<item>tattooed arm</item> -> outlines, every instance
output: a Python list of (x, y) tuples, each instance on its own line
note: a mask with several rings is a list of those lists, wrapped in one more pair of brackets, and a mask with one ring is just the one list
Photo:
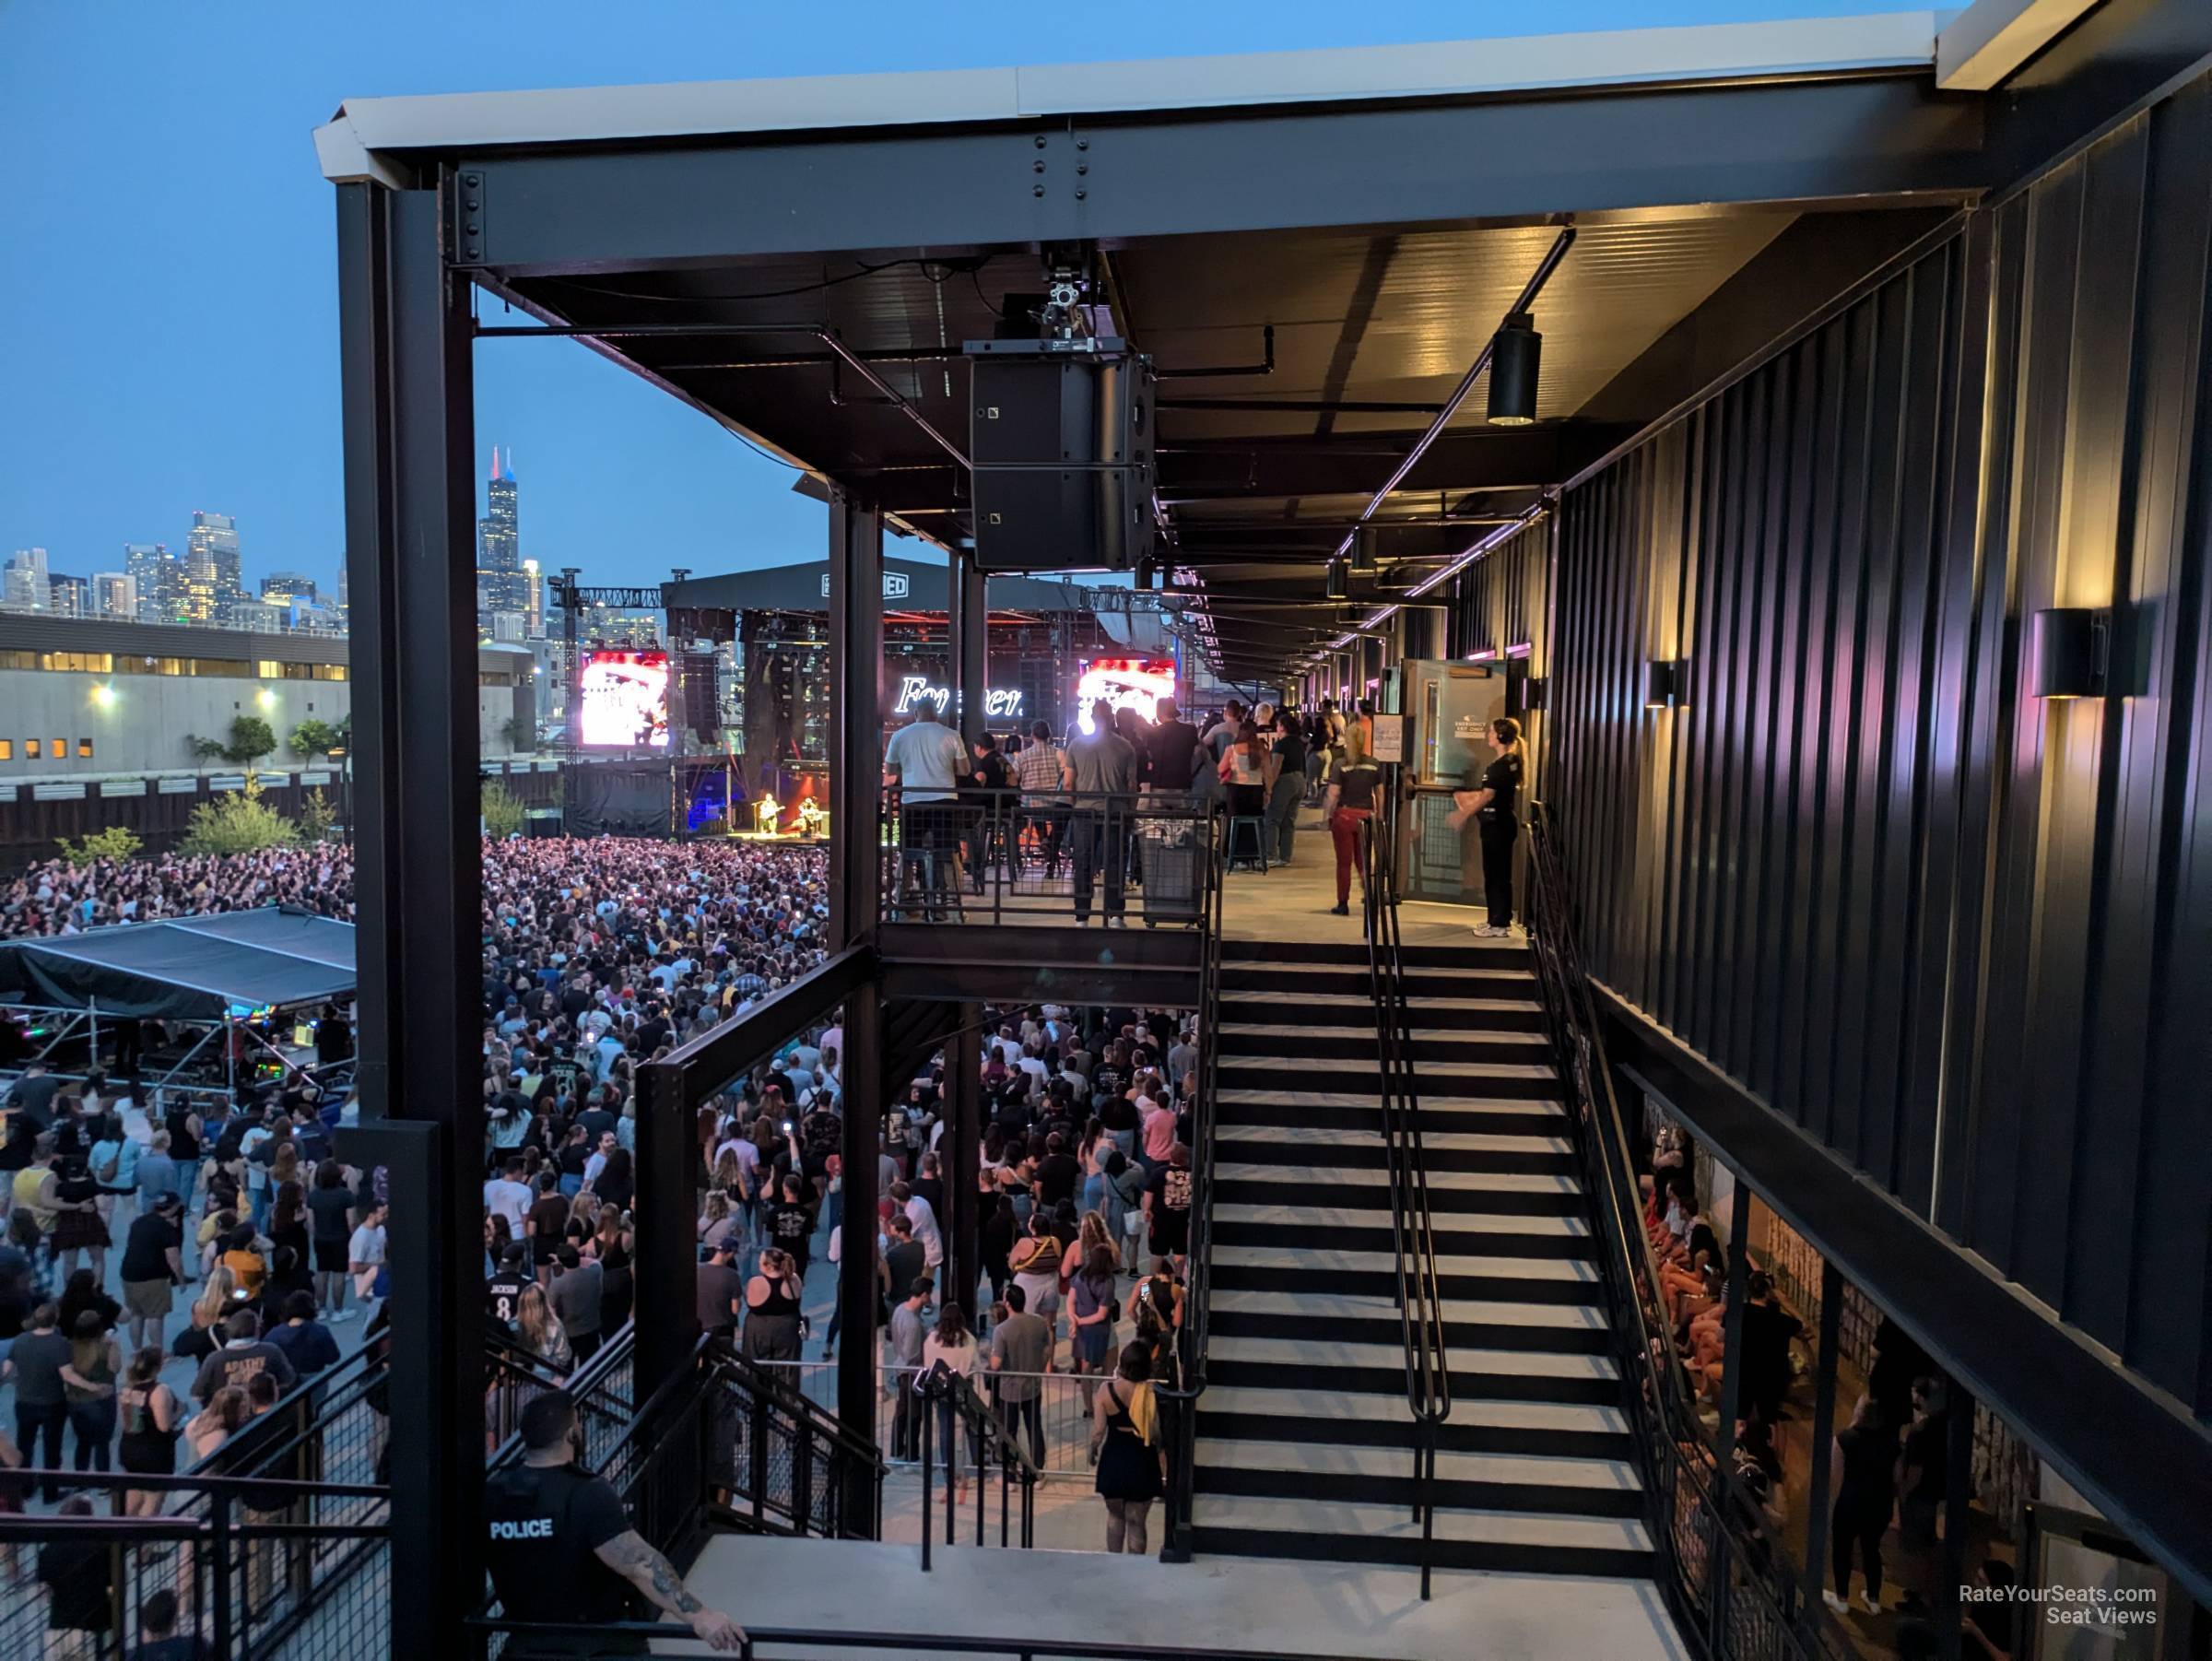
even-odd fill
[(699, 1637), (715, 1650), (736, 1651), (747, 1642), (744, 1631), (730, 1616), (706, 1607), (684, 1586), (683, 1582), (667, 1559), (647, 1543), (634, 1530), (622, 1533), (595, 1549), (598, 1559), (615, 1573), (632, 1583), (655, 1607), (684, 1620)]

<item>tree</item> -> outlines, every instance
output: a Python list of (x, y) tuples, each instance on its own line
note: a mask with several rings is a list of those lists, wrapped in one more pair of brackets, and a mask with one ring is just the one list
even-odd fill
[(118, 826), (88, 833), (74, 844), (67, 836), (56, 838), (62, 855), (71, 866), (84, 866), (98, 860), (124, 860), (135, 857), (144, 849), (142, 840), (126, 827)]
[(194, 854), (250, 853), (271, 847), (293, 845), (299, 839), (299, 827), (265, 803), (258, 783), (250, 777), (243, 789), (195, 808), (181, 847), (184, 853)]
[(518, 752), (535, 751), (537, 740), (536, 724), (534, 716), (516, 713), (501, 725), (501, 733), (512, 749)]
[(522, 803), (502, 783), (489, 782), (482, 786), (480, 810), (485, 833), (498, 840), (520, 834), (524, 821), (524, 810)]
[(203, 760), (219, 759), (248, 767), (262, 757), (274, 753), (277, 747), (276, 736), (270, 724), (259, 716), (241, 714), (232, 718), (228, 741), (206, 738), (188, 734), (184, 741), (195, 759)]
[(288, 747), (292, 753), (310, 760), (327, 756), (332, 750), (340, 747), (341, 741), (337, 728), (331, 724), (311, 716), (295, 727), (288, 741)]
[(299, 821), (300, 830), (309, 841), (318, 842), (327, 840), (335, 824), (337, 816), (335, 808), (320, 787), (309, 790), (303, 802)]

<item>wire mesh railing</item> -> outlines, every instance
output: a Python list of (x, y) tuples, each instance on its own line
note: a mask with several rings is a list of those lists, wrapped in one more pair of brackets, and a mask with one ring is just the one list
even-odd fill
[(1207, 913), (1206, 866), (1214, 810), (1183, 793), (1057, 793), (1051, 799), (1029, 798), (1011, 789), (953, 796), (920, 795), (893, 787), (885, 791), (880, 894), (885, 921), (941, 924), (1072, 923), (1102, 926), (1199, 927)]

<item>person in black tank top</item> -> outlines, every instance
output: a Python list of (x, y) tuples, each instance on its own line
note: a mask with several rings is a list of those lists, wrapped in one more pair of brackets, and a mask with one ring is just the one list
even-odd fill
[(1512, 916), (1513, 854), (1518, 827), (1518, 798), (1524, 776), (1525, 760), (1519, 724), (1509, 717), (1491, 721), (1488, 732), (1496, 758), (1486, 767), (1475, 790), (1453, 793), (1454, 810), (1447, 821), (1455, 830), (1462, 829), (1471, 817), (1478, 830), (1488, 920), (1473, 931), (1480, 937), (1510, 937)]

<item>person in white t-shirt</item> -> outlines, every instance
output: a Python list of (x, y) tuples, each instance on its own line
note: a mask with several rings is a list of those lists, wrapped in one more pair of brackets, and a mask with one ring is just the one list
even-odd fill
[(355, 1278), (357, 1295), (365, 1298), (373, 1295), (374, 1284), (386, 1261), (388, 1208), (382, 1201), (371, 1203), (351, 1237), (348, 1246), (349, 1271)]
[(531, 1192), (522, 1179), (525, 1168), (523, 1160), (507, 1160), (500, 1174), (483, 1184), (483, 1203), (486, 1213), (505, 1218), (510, 1225), (511, 1238), (520, 1241), (524, 1236), (524, 1219), (531, 1205)]

